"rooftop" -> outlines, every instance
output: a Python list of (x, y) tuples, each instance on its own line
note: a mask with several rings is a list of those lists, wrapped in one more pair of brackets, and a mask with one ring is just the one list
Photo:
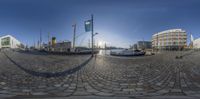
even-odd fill
[(154, 36), (165, 33), (174, 32), (187, 32), (185, 30), (181, 29), (171, 29), (163, 31), (153, 34), (155, 35), (152, 36)]

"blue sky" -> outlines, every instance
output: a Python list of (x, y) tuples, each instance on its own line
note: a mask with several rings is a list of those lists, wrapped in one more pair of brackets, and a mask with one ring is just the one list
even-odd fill
[(114, 45), (120, 47), (128, 47), (139, 40), (151, 40), (151, 37), (154, 33), (169, 29), (177, 28), (181, 28), (187, 31), (188, 35), (192, 33), (195, 39), (196, 38), (200, 37), (200, 33), (199, 29), (200, 23), (200, 0), (0, 0), (0, 36), (8, 34), (15, 36), (18, 39), (25, 44), (32, 45), (39, 40), (40, 29), (42, 28), (43, 42), (46, 42), (48, 33), (49, 33), (53, 36), (57, 37), (57, 41), (68, 40), (72, 40), (73, 29), (72, 28), (72, 24), (77, 23), (77, 35), (82, 34), (77, 40), (76, 46), (87, 46), (90, 37), (90, 33), (84, 33), (84, 21), (90, 19), (90, 15), (94, 13), (94, 31), (99, 33), (95, 38), (96, 42), (105, 42), (109, 45)]

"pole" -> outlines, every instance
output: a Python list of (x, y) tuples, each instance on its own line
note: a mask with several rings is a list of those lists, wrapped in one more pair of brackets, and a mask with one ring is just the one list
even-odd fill
[(73, 33), (74, 31), (73, 38), (73, 48), (75, 48), (75, 43), (76, 31), (76, 24), (72, 25), (72, 26), (74, 29)]
[(48, 51), (50, 51), (50, 33), (48, 33)]
[(41, 49), (42, 37), (41, 28), (40, 31), (40, 42), (39, 47), (41, 51)]
[(93, 14), (91, 15), (92, 27), (92, 35), (91, 33), (92, 39), (92, 58), (94, 55), (94, 50), (93, 39), (94, 35), (93, 31), (94, 33), (93, 28)]
[(104, 46), (105, 54), (106, 56), (106, 41), (105, 43), (105, 48)]
[(40, 41), (38, 40), (37, 48), (39, 51), (40, 45)]
[(143, 39), (143, 50), (145, 50), (144, 39), (145, 38), (141, 38)]
[(90, 38), (88, 41), (88, 48), (90, 48)]

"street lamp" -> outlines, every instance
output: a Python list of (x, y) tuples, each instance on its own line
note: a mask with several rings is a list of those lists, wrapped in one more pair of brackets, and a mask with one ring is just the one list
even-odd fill
[(100, 34), (96, 32), (96, 33), (93, 34), (93, 37), (96, 35)]
[(94, 36), (95, 36), (99, 33), (95, 32), (97, 33), (92, 33), (92, 58), (94, 53), (94, 49), (93, 44), (94, 46), (93, 42)]

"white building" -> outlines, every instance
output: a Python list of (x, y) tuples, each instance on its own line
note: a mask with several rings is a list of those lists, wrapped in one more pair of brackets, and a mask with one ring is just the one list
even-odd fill
[(198, 48), (199, 50), (200, 46), (200, 38), (193, 40), (193, 48), (197, 49)]
[(20, 48), (22, 45), (22, 43), (12, 36), (11, 35), (8, 35), (0, 37), (0, 48), (14, 48), (12, 49), (16, 48)]
[(179, 29), (169, 29), (171, 30), (166, 30), (161, 32), (155, 33), (152, 37), (152, 47), (155, 49), (164, 49), (171, 50), (176, 49), (183, 48), (187, 46), (187, 34), (185, 30)]

